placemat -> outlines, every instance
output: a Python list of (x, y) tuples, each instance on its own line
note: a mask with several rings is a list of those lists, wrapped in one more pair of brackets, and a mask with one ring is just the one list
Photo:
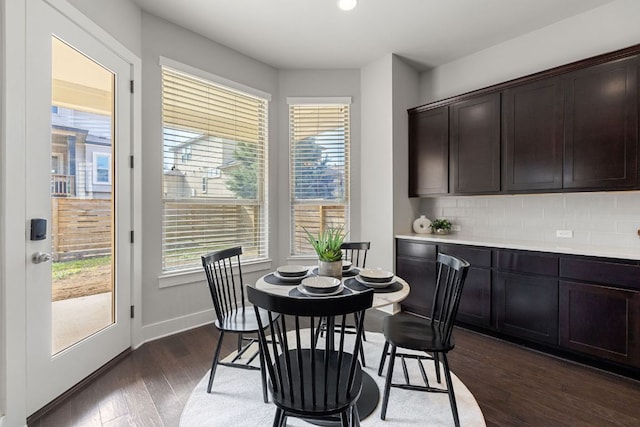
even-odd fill
[(294, 286), (299, 285), (304, 278), (308, 277), (310, 276), (305, 276), (298, 278), (300, 279), (292, 280), (283, 280), (277, 277), (272, 273), (271, 273), (264, 277), (264, 281), (270, 284), (288, 286)]
[(396, 281), (392, 283), (388, 286), (383, 288), (370, 288), (363, 284), (358, 281), (354, 278), (345, 280), (344, 285), (352, 290), (359, 292), (364, 291), (368, 289), (373, 289), (375, 293), (389, 293), (398, 291), (402, 289), (403, 287), (402, 283)]

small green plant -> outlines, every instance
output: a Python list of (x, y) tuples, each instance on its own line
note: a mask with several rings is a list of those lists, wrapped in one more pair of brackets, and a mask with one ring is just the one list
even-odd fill
[(317, 237), (310, 233), (307, 229), (303, 227), (304, 231), (306, 232), (308, 241), (313, 247), (317, 254), (320, 261), (328, 262), (339, 261), (342, 259), (342, 255), (341, 246), (346, 236), (344, 232), (344, 226), (337, 227), (329, 226), (319, 232)]
[(439, 230), (445, 231), (447, 232), (451, 230), (452, 226), (450, 222), (448, 220), (444, 219), (435, 219), (431, 221), (430, 229), (431, 228), (433, 232), (437, 232)]

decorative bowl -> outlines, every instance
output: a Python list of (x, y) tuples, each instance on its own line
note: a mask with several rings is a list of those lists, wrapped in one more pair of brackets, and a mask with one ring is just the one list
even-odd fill
[(303, 266), (295, 265), (286, 265), (284, 266), (279, 266), (276, 270), (280, 276), (285, 277), (300, 277), (305, 276), (308, 272), (308, 268)]
[(389, 282), (393, 279), (394, 275), (392, 272), (390, 272), (378, 269), (362, 269), (359, 274), (362, 279), (368, 282), (375, 283), (384, 283)]

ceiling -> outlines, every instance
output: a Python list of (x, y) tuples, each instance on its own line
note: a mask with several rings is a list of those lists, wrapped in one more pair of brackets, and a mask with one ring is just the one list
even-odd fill
[(359, 68), (390, 53), (394, 53), (404, 58), (419, 70), (437, 66), (610, 2), (613, 0), (361, 0), (354, 10), (345, 12), (338, 9), (334, 0), (133, 0), (145, 11), (172, 22), (278, 69), (341, 69)]

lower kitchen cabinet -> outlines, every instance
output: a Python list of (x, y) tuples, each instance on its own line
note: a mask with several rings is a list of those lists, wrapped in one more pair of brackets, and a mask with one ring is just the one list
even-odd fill
[(640, 292), (632, 290), (590, 284), (565, 281), (559, 281), (559, 344), (565, 348), (623, 364), (640, 367)]
[(426, 316), (430, 314), (436, 277), (436, 259), (439, 252), (463, 258), (470, 263), (457, 318), (458, 324), (547, 351), (623, 373), (633, 372), (633, 376), (640, 378), (640, 261), (508, 249), (403, 239), (397, 239), (396, 273), (410, 284), (411, 292), (402, 305), (403, 310)]
[(552, 278), (519, 274), (498, 272), (494, 284), (494, 296), (493, 305), (496, 321), (496, 327), (499, 332), (525, 339), (548, 344), (558, 344), (558, 278)]

